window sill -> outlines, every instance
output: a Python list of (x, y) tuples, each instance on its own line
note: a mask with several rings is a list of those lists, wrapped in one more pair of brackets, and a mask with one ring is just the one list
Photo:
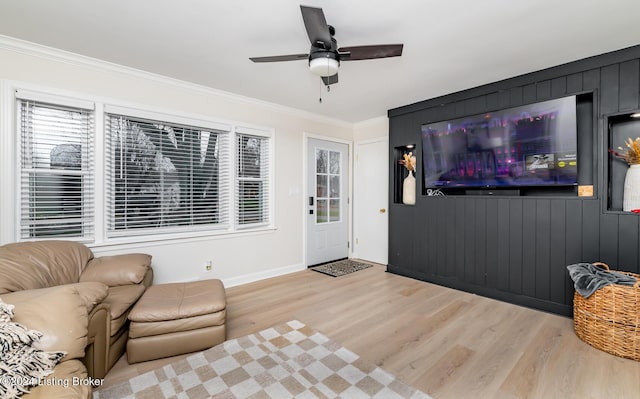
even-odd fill
[(92, 249), (109, 250), (126, 250), (156, 246), (164, 246), (169, 243), (174, 244), (178, 244), (223, 239), (238, 238), (256, 235), (271, 234), (278, 229), (274, 226), (268, 225), (264, 227), (233, 231), (224, 230), (218, 231), (204, 231), (192, 233), (179, 233), (162, 235), (119, 238), (112, 238), (99, 242), (87, 243), (86, 245)]

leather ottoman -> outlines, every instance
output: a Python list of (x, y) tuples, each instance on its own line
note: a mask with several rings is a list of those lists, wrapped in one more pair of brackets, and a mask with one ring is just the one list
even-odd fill
[(173, 283), (150, 286), (128, 315), (130, 321), (129, 336), (127, 343), (127, 359), (130, 364), (188, 353), (206, 349), (223, 342), (226, 336), (225, 322), (226, 318), (226, 296), (224, 286), (220, 280), (213, 279), (182, 283)]

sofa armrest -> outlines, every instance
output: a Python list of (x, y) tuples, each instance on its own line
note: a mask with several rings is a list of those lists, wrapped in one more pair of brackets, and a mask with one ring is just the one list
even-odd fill
[(80, 283), (71, 284), (77, 289), (79, 295), (83, 301), (87, 309), (87, 313), (91, 314), (94, 308), (101, 303), (107, 297), (108, 293), (108, 286), (102, 283), (98, 282), (82, 282)]
[(2, 300), (9, 304), (15, 305), (13, 321), (22, 324), (28, 328), (42, 332), (42, 338), (33, 346), (44, 351), (63, 351), (68, 352), (62, 361), (83, 357), (87, 342), (88, 322), (87, 308), (76, 287), (72, 285), (59, 286), (41, 289), (25, 290), (1, 295)]
[(104, 256), (95, 258), (88, 262), (87, 266), (80, 276), (80, 282), (87, 282), (91, 281), (100, 282), (110, 286), (114, 286), (134, 284), (140, 284), (144, 279), (147, 272), (150, 268), (151, 262), (151, 256), (146, 254), (123, 254), (125, 255)]
[[(75, 378), (78, 381), (87, 381), (87, 373), (82, 364), (78, 359), (61, 363), (54, 368), (52, 373), (45, 378), (45, 383), (31, 389), (31, 392), (22, 396), (21, 399), (90, 399), (92, 396), (92, 387), (86, 384), (73, 384)], [(48, 385), (46, 381), (49, 381)]]
[(104, 378), (108, 370), (108, 356), (110, 341), (110, 329), (111, 321), (109, 305), (102, 303), (99, 304), (89, 313), (88, 340), (84, 358), (82, 360), (87, 369), (88, 375), (93, 378)]

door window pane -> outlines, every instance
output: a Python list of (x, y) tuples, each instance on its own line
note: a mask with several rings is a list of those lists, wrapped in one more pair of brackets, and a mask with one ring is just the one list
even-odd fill
[(332, 198), (336, 198), (340, 197), (340, 176), (330, 176), (330, 197)]
[(340, 221), (340, 200), (335, 199), (331, 199), (330, 202), (329, 217), (329, 221), (331, 222), (335, 222)]
[(325, 223), (328, 221), (327, 214), (327, 200), (322, 199), (317, 201), (316, 223)]
[(327, 177), (329, 177), (326, 175), (317, 175), (317, 179), (316, 196), (319, 198), (324, 198), (328, 197)]
[(330, 151), (330, 163), (329, 161), (330, 169), (330, 173), (333, 174), (339, 174), (340, 172), (340, 152)]
[(316, 150), (316, 172), (319, 173), (327, 173), (328, 154), (328, 150)]

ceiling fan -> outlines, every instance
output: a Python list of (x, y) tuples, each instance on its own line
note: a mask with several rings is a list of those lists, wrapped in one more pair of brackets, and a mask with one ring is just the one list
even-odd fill
[(300, 5), (301, 11), (304, 23), (311, 44), (310, 53), (260, 57), (253, 57), (249, 59), (255, 63), (270, 62), (292, 61), (308, 59), (309, 68), (312, 73), (321, 77), (323, 82), (327, 86), (338, 82), (338, 71), (341, 61), (352, 61), (402, 56), (403, 44), (367, 45), (338, 48), (335, 37), (335, 28), (327, 23), (322, 9)]

